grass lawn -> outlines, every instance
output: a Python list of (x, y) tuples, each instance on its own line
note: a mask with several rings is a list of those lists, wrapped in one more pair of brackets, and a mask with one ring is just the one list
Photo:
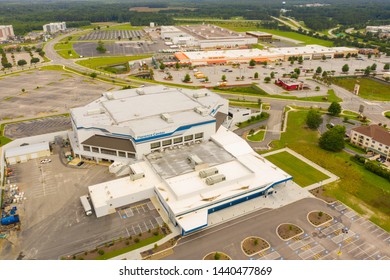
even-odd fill
[(256, 117), (254, 116), (247, 120), (241, 123), (239, 123), (236, 125), (240, 128), (244, 128), (250, 125), (261, 122), (269, 118), (269, 113), (265, 112), (261, 112), (263, 113), (256, 115)]
[(100, 29), (100, 31), (109, 30), (139, 30), (143, 29), (143, 26), (132, 26), (129, 24), (121, 24), (119, 25), (113, 25), (108, 28), (106, 28), (104, 27)]
[(257, 102), (246, 101), (234, 99), (229, 99), (229, 104), (232, 106), (242, 107), (249, 108), (254, 108), (259, 109), (259, 106)]
[(43, 70), (61, 71), (64, 71), (63, 66), (59, 65), (46, 65), (48, 66), (43, 66), (38, 69)]
[(334, 78), (334, 83), (352, 92), (358, 79), (360, 85), (359, 96), (366, 99), (380, 101), (390, 101), (390, 85), (385, 83), (380, 82), (367, 78), (362, 78), (346, 77), (344, 78), (340, 77), (338, 78)]
[(268, 156), (265, 158), (280, 168), (289, 174), (293, 176), (293, 180), (302, 187), (305, 187), (310, 185), (324, 180), (329, 178), (329, 177), (308, 164), (299, 159), (293, 155), (287, 152), (283, 152)]
[(360, 154), (366, 154), (366, 151), (363, 149), (350, 144), (351, 143), (346, 142), (345, 145), (345, 147)]
[(6, 145), (8, 143), (12, 141), (12, 140), (4, 136), (0, 136), (0, 146)]
[(155, 236), (153, 236), (149, 238), (142, 240), (138, 243), (132, 245), (128, 247), (123, 248), (115, 251), (106, 253), (103, 255), (97, 258), (99, 260), (106, 260), (117, 256), (123, 254), (140, 248), (145, 246), (156, 242), (163, 238), (165, 236), (160, 234), (161, 235)]
[(263, 141), (266, 131), (267, 130), (261, 130), (256, 133), (247, 137), (247, 139), (251, 141), (255, 141), (258, 142)]
[(350, 160), (350, 155), (345, 152), (340, 152), (336, 153), (323, 150), (318, 146), (318, 132), (305, 128), (305, 118), (308, 111), (289, 112), (287, 132), (283, 133), (280, 140), (272, 142), (273, 148), (282, 148), (287, 146), (324, 168), (338, 176), (340, 180), (332, 183), (325, 186), (326, 194), (336, 198), (360, 213), (374, 221), (386, 230), (390, 232), (390, 186), (389, 181), (367, 170), (363, 167)]
[(83, 66), (93, 69), (110, 65), (118, 64), (123, 63), (130, 61), (148, 58), (152, 56), (150, 55), (139, 55), (137, 56), (123, 56), (105, 57), (101, 57), (91, 58), (83, 60), (77, 61), (76, 63)]
[(390, 118), (390, 111), (386, 111), (388, 112), (385, 112), (385, 117)]

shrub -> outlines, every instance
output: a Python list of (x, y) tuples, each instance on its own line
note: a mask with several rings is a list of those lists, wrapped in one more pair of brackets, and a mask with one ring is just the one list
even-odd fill
[(101, 249), (99, 250), (98, 251), (99, 256), (100, 255), (104, 255), (105, 253), (105, 251)]
[(139, 238), (135, 238), (134, 241), (135, 243), (139, 243), (140, 241), (140, 239)]

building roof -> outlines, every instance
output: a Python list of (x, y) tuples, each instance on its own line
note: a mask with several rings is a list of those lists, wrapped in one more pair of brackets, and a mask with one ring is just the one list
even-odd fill
[(28, 154), (35, 153), (46, 150), (50, 150), (49, 143), (47, 142), (41, 142), (43, 143), (32, 144), (24, 146), (17, 147), (8, 149), (5, 152), (5, 156), (6, 158), (20, 156)]
[[(71, 109), (72, 118), (77, 128), (105, 130), (104, 133), (118, 134), (138, 140), (155, 135), (171, 135), (180, 128), (192, 125), (215, 122), (214, 113), (219, 110), (227, 111), (228, 101), (206, 89), (193, 90), (185, 89), (170, 88), (163, 86), (153, 86), (140, 89), (131, 89), (104, 93), (103, 96), (85, 106)], [(195, 108), (203, 108), (204, 114), (196, 112)], [(165, 117), (169, 117), (168, 121)]]
[(374, 125), (365, 126), (361, 126), (353, 129), (352, 130), (364, 135), (370, 137), (374, 140), (388, 146), (390, 146), (390, 132), (386, 129), (376, 124), (372, 124)]
[(82, 142), (83, 146), (84, 145), (99, 147), (116, 150), (126, 151), (131, 152), (135, 152), (135, 148), (132, 142), (128, 139), (124, 139), (105, 136), (97, 135), (95, 135)]

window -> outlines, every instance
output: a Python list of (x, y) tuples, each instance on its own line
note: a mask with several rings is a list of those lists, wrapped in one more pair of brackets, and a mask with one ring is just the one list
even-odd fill
[(381, 151), (381, 148), (378, 148), (379, 151)]
[(172, 140), (170, 139), (168, 140), (166, 140), (162, 141), (162, 146), (168, 146), (172, 144)]
[(187, 141), (193, 140), (193, 135), (188, 135), (184, 137), (184, 140)]
[(384, 145), (380, 144), (378, 145), (381, 147)]
[(374, 145), (371, 145), (372, 148), (374, 148)]
[(130, 158), (135, 158), (135, 154), (131, 153), (127, 153), (127, 157)]
[(154, 142), (156, 143), (151, 143), (151, 149), (159, 148), (161, 145), (161, 143), (159, 142)]
[(90, 151), (90, 146), (85, 146), (84, 144), (83, 149), (85, 151)]
[(175, 144), (183, 142), (183, 137), (177, 137), (179, 138), (174, 138), (174, 144)]
[(116, 156), (117, 154), (115, 150), (103, 149), (102, 147), (101, 152), (103, 154), (112, 155)]
[(118, 151), (118, 156), (122, 157), (126, 157), (126, 153), (124, 152)]
[(203, 133), (198, 133), (196, 134), (195, 135), (195, 139), (203, 138)]
[(99, 149), (95, 147), (92, 147), (92, 152), (99, 153)]
[(356, 137), (354, 137), (353, 140), (356, 140)]
[(376, 143), (373, 139), (372, 143)]

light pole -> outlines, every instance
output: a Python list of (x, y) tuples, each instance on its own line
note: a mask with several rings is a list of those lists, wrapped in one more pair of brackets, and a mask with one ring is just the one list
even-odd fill
[(341, 251), (344, 240), (346, 234), (348, 234), (348, 229), (347, 227), (342, 229), (343, 235), (343, 237), (341, 243), (339, 245), (339, 250), (337, 254), (340, 256), (342, 253)]

